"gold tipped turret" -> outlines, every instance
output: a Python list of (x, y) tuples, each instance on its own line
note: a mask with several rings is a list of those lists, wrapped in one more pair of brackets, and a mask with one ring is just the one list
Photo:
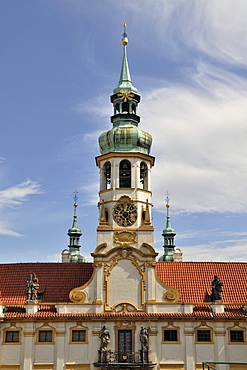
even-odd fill
[(128, 43), (128, 38), (127, 37), (123, 37), (122, 39), (122, 43), (123, 45), (127, 45)]
[(122, 44), (125, 45), (129, 44), (128, 43), (127, 33), (125, 31), (126, 26), (127, 28), (127, 23), (123, 23), (124, 28), (124, 32), (122, 36), (123, 36), (122, 40)]

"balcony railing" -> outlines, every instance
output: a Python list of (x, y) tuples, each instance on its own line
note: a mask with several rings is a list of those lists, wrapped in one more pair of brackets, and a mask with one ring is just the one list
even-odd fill
[[(203, 362), (202, 365), (202, 369), (205, 370), (216, 370), (220, 367), (217, 367), (217, 365), (229, 365), (225, 367), (225, 370), (229, 370), (230, 369), (230, 365), (246, 365), (246, 367), (243, 368), (243, 370), (246, 368), (247, 369), (247, 362)], [(222, 369), (222, 367), (219, 368)]]
[(99, 367), (114, 367), (117, 365), (121, 365), (122, 368), (125, 364), (129, 366), (136, 367), (152, 367), (155, 365), (151, 360), (151, 351), (143, 351), (141, 350), (137, 352), (120, 352), (116, 351), (106, 350), (105, 351), (99, 350), (98, 353), (98, 362), (94, 363), (94, 366)]

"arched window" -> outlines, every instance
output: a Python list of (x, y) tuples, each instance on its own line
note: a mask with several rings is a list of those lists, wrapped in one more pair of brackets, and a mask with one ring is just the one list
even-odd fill
[(131, 163), (127, 160), (123, 160), (120, 162), (119, 173), (119, 184), (120, 188), (131, 188)]
[(107, 162), (105, 162), (103, 169), (104, 170), (105, 182), (105, 189), (107, 189), (111, 188), (111, 164), (108, 160)]
[(142, 189), (147, 190), (148, 190), (148, 173), (147, 164), (145, 162), (141, 162), (140, 167), (140, 182)]

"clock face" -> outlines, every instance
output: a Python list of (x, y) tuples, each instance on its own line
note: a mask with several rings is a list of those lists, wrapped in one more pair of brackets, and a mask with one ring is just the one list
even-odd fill
[(125, 227), (131, 226), (136, 222), (137, 216), (137, 208), (135, 204), (134, 203), (122, 202), (121, 202), (116, 204), (113, 210), (113, 218), (116, 223), (120, 226)]

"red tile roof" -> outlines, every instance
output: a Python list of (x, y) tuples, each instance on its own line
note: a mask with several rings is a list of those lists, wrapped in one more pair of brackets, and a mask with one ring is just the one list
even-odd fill
[[(216, 274), (224, 284), (222, 296), (223, 303), (247, 303), (247, 263), (204, 262), (158, 262), (156, 268), (158, 277), (167, 285), (178, 289), (180, 293), (180, 302), (191, 303), (199, 303), (208, 302), (208, 294), (211, 294), (211, 282)], [(39, 291), (43, 293), (42, 304), (53, 303), (69, 302), (69, 293), (73, 288), (78, 287), (86, 283), (92, 275), (93, 268), (91, 263), (19, 263), (17, 264), (0, 264), (0, 302), (7, 304), (24, 304), (26, 301), (26, 280), (31, 273), (35, 273), (38, 277), (40, 286)], [(210, 315), (207, 308), (207, 307), (195, 311), (195, 315), (201, 315), (203, 311), (206, 315)], [(51, 311), (43, 306), (42, 312)], [(231, 313), (229, 310), (228, 314), (230, 317)]]
[(211, 284), (215, 274), (219, 277), (223, 284), (222, 302), (247, 303), (247, 263), (217, 262), (159, 262), (156, 266), (157, 273), (160, 279), (167, 285), (176, 288), (180, 293), (180, 302), (208, 302), (208, 294), (211, 294)]
[(28, 263), (19, 263), (15, 264), (0, 264), (0, 302), (5, 303), (16, 303), (21, 304), (26, 303), (26, 281), (31, 273), (35, 273), (39, 280), (39, 292), (43, 293), (42, 302), (49, 303), (69, 302), (69, 292), (74, 288), (83, 285), (88, 281), (92, 274), (93, 269), (91, 263)]

